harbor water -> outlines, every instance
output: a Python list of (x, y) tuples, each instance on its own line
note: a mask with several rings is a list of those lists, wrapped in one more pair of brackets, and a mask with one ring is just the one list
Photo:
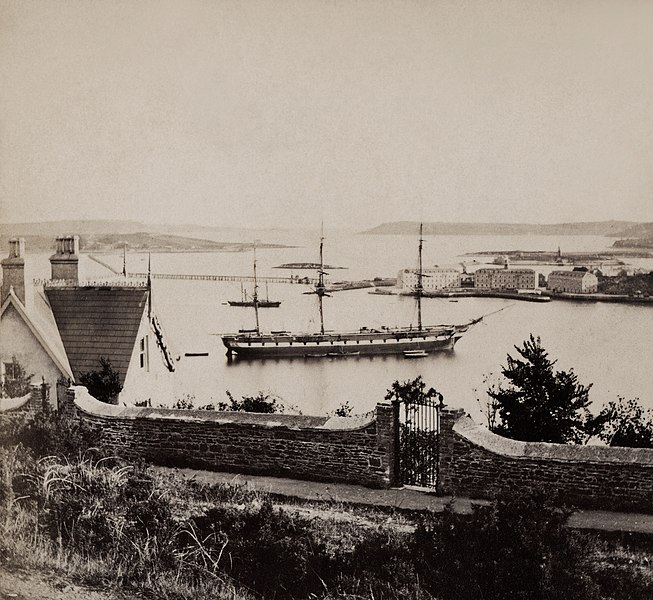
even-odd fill
[[(239, 282), (198, 281), (153, 279), (153, 303), (177, 360), (175, 383), (168, 398), (150, 398), (153, 405), (170, 403), (187, 396), (199, 405), (224, 401), (227, 389), (235, 396), (272, 393), (305, 414), (328, 414), (347, 401), (356, 413), (371, 410), (395, 380), (406, 380), (421, 375), (427, 383), (442, 392), (448, 405), (465, 408), (477, 420), (482, 420), (479, 400), (484, 400), (487, 379), (499, 374), (508, 354), (532, 333), (539, 337), (560, 370), (574, 369), (582, 384), (594, 383), (589, 397), (598, 406), (619, 396), (640, 398), (645, 407), (653, 408), (653, 345), (650, 340), (653, 306), (554, 301), (542, 304), (495, 298), (423, 299), (423, 323), (463, 323), (485, 314), (493, 313), (469, 331), (451, 352), (435, 353), (424, 358), (408, 360), (402, 356), (228, 361), (219, 334), (255, 327), (254, 310), (227, 306), (227, 301), (241, 298)], [(338, 232), (328, 236), (325, 242), (325, 264), (346, 269), (329, 269), (330, 281), (396, 276), (399, 269), (416, 266), (418, 241), (412, 236), (374, 236)], [(560, 245), (563, 252), (605, 250), (613, 241), (608, 237), (512, 236), (441, 236), (425, 239), (424, 265), (454, 265), (474, 260), (463, 254), (487, 250), (555, 250)], [(337, 292), (324, 300), (325, 326), (330, 330), (416, 325), (417, 313), (414, 298), (372, 294), (366, 289)], [(249, 239), (241, 232), (219, 236), (220, 241), (253, 241), (258, 238), (257, 262), (259, 276), (315, 276), (313, 271), (277, 269), (282, 263), (317, 262), (319, 232), (252, 232)], [(305, 294), (311, 288), (297, 284), (260, 284), (259, 295), (281, 301), (280, 308), (260, 309), (261, 330), (315, 331), (320, 328), (316, 296)], [(153, 273), (252, 275), (252, 252), (154, 253), (151, 258)], [(128, 271), (143, 272), (147, 267), (147, 254), (129, 253), (127, 260)], [(120, 270), (122, 263), (121, 254), (103, 254), (100, 259)], [(100, 265), (86, 261), (87, 275), (99, 277), (106, 273)], [(630, 260), (636, 267), (653, 268), (651, 259)], [(286, 248), (262, 248), (265, 243), (286, 244)], [(542, 266), (537, 270), (546, 274), (555, 266)]]

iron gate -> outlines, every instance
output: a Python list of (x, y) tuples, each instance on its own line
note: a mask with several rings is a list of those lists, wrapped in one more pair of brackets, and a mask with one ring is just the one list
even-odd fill
[(444, 406), (442, 395), (434, 391), (428, 395), (420, 394), (419, 399), (409, 400), (403, 399), (399, 404), (397, 414), (399, 422), (396, 430), (398, 434), (398, 450), (396, 466), (400, 484), (432, 488), (437, 487), (439, 448), (439, 410)]

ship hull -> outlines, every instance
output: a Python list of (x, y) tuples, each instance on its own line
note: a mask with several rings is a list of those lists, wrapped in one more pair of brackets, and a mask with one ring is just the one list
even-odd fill
[[(258, 301), (257, 305), (260, 308), (278, 308), (282, 301)], [(238, 307), (247, 307), (251, 308), (254, 307), (254, 303), (251, 301), (228, 301), (229, 306)]]
[(284, 336), (226, 336), (222, 338), (227, 351), (227, 355), (245, 359), (272, 358), (332, 358), (352, 356), (399, 355), (413, 351), (423, 351), (427, 353), (452, 350), (458, 339), (463, 335), (463, 331), (454, 329), (431, 334), (405, 334), (394, 336), (390, 333), (384, 332), (376, 335), (372, 333), (363, 333), (358, 335), (336, 334), (332, 335)]

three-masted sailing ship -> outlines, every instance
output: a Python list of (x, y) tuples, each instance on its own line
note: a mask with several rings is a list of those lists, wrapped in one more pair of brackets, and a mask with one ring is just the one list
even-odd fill
[(323, 256), (324, 236), (320, 237), (320, 265), (317, 284), (310, 293), (318, 296), (320, 320), (320, 333), (293, 333), (285, 331), (261, 333), (256, 312), (256, 329), (221, 336), (229, 357), (248, 358), (266, 358), (303, 357), (312, 358), (369, 355), (403, 355), (407, 358), (417, 358), (436, 351), (451, 350), (468, 329), (482, 319), (477, 319), (461, 325), (423, 325), (421, 301), (424, 294), (422, 260), (423, 238), (422, 224), (420, 227), (419, 252), (417, 283), (414, 292), (417, 304), (418, 322), (416, 327), (383, 327), (379, 329), (363, 327), (356, 331), (326, 331), (324, 325), (323, 298), (329, 295), (326, 288)]

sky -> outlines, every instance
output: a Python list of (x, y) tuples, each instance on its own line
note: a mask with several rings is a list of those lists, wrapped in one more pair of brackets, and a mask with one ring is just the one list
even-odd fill
[(236, 227), (326, 226), (359, 228), (395, 220), (490, 222), (552, 222), (620, 219), (653, 222), (653, 3), (649, 0), (455, 0), (39, 0), (0, 0), (0, 223), (70, 219), (132, 219), (154, 223), (184, 223)]

